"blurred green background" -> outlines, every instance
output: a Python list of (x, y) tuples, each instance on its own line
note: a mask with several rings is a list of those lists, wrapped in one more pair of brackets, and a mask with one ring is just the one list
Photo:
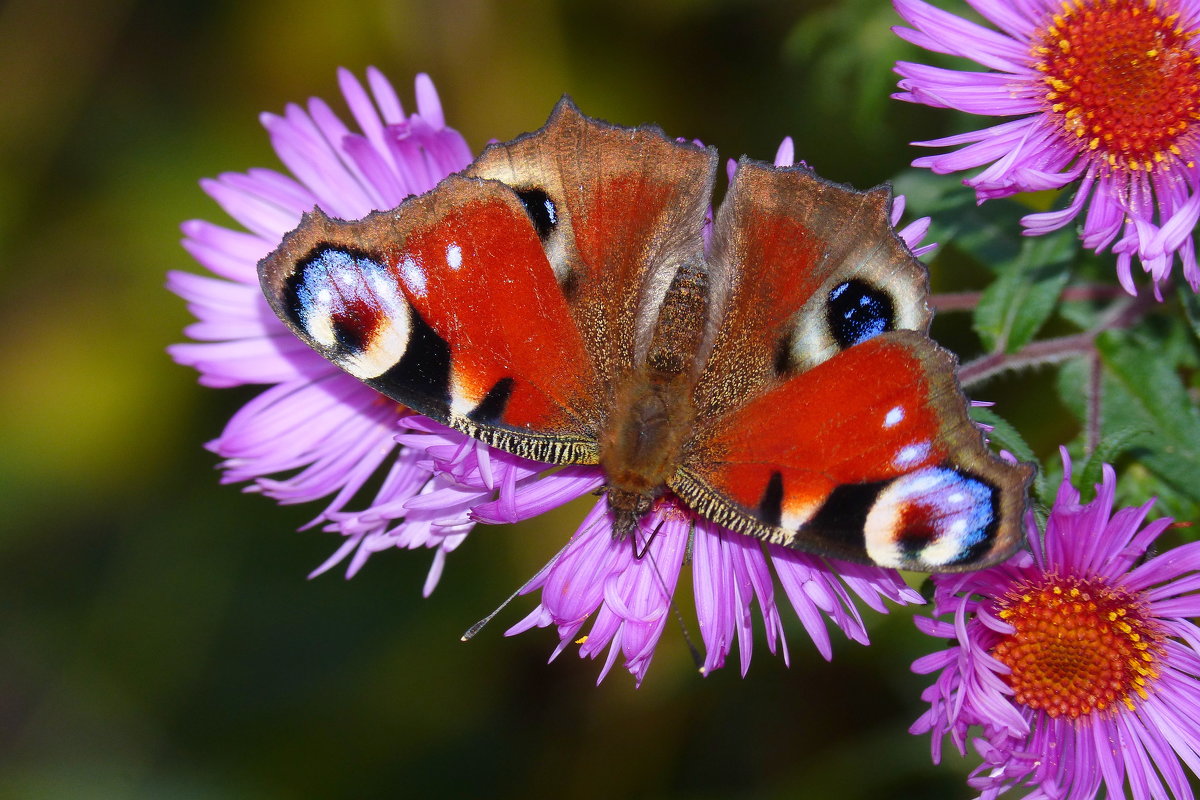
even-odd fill
[[(795, 136), (798, 154), (831, 179), (872, 186), (900, 171), (915, 154), (905, 142), (949, 133), (953, 118), (889, 101), (891, 61), (912, 53), (888, 31), (897, 20), (886, 3), (741, 0), (442, 2), (10, 0), (0, 11), (0, 317), (6, 325), (0, 401), (0, 558), (0, 796), (248, 798), (409, 796), (757, 798), (762, 797), (966, 797), (964, 763), (930, 766), (927, 741), (906, 735), (926, 680), (908, 673), (909, 662), (935, 645), (914, 632), (908, 612), (868, 617), (875, 645), (864, 649), (835, 635), (835, 660), (825, 664), (786, 610), (793, 666), (767, 654), (760, 635), (749, 677), (741, 680), (735, 663), (703, 680), (695, 674), (677, 628), (669, 627), (641, 690), (619, 667), (597, 688), (597, 665), (569, 654), (546, 666), (555, 638), (544, 630), (505, 640), (500, 633), (533, 605), (521, 600), (469, 646), (458, 635), (540, 567), (577, 522), (570, 511), (525, 526), (479, 529), (451, 560), (433, 598), (419, 597), (430, 555), (397, 551), (376, 555), (357, 579), (304, 578), (338, 543), (332, 535), (297, 531), (316, 507), (287, 508), (217, 483), (216, 458), (201, 447), (256, 390), (207, 391), (163, 353), (190, 320), (182, 301), (162, 289), (167, 269), (200, 270), (178, 245), (180, 221), (199, 217), (230, 224), (196, 181), (223, 171), (279, 165), (255, 117), (318, 93), (340, 110), (334, 69), (383, 68), (411, 108), (411, 76), (427, 70), (439, 88), (448, 119), (474, 147), (538, 127), (559, 95), (568, 91), (587, 113), (625, 124), (657, 122), (671, 135), (701, 138), (729, 156), (771, 158), (782, 136)], [(964, 325), (945, 327), (960, 353), (978, 346)]]

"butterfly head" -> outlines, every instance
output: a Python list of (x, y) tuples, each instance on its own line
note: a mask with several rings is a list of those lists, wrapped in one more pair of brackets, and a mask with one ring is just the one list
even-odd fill
[(639, 521), (653, 508), (654, 498), (652, 494), (613, 487), (609, 487), (606, 493), (608, 505), (612, 519), (614, 539), (624, 540), (637, 529)]

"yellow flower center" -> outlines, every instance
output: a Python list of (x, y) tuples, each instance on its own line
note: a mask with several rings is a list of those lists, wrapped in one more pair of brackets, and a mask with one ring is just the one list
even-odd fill
[(1072, 719), (1103, 711), (1121, 702), (1132, 711), (1135, 696), (1146, 699), (1148, 686), (1157, 678), (1155, 662), (1162, 652), (1163, 633), (1137, 597), (1097, 579), (1064, 578), (1048, 574), (1039, 582), (1020, 585), (1001, 598), (997, 615), (1016, 629), (993, 647), (992, 654), (1012, 670), (1007, 679), (1017, 702), (1053, 717), (1066, 716)]
[(1200, 118), (1200, 55), (1193, 47), (1195, 32), (1179, 26), (1179, 16), (1157, 0), (1077, 0), (1062, 3), (1062, 8), (1035, 37), (1033, 52), (1036, 69), (1042, 72), (1047, 106), (1084, 151), (1092, 151), (1114, 170), (1149, 171), (1169, 168), (1171, 161), (1184, 155), (1181, 145)]

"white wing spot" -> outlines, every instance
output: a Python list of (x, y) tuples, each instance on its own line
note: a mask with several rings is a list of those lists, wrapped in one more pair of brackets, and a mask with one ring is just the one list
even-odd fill
[(889, 428), (893, 427), (901, 422), (904, 418), (904, 409), (900, 406), (896, 406), (887, 412), (884, 422), (884, 427)]
[(463, 261), (463, 257), (461, 247), (455, 243), (451, 243), (446, 250), (446, 259), (447, 263), (452, 270), (456, 270), (460, 268)]
[(406, 285), (413, 294), (421, 297), (425, 297), (427, 281), (425, 273), (421, 265), (411, 257), (406, 257), (400, 266), (402, 277)]
[(930, 445), (927, 441), (915, 444), (908, 445), (900, 449), (893, 461), (895, 466), (902, 469), (915, 466), (925, 459), (928, 455), (930, 451)]

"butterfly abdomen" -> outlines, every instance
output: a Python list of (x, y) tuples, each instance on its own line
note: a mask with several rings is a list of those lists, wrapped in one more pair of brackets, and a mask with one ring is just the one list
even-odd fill
[(664, 491), (667, 477), (673, 473), (679, 460), (680, 448), (688, 433), (694, 413), (689, 404), (680, 404), (679, 397), (663, 393), (643, 380), (629, 380), (619, 396), (608, 425), (600, 440), (600, 460), (606, 479), (608, 502), (614, 518), (614, 534), (622, 537), (631, 531), (639, 518), (649, 510), (654, 499)]

